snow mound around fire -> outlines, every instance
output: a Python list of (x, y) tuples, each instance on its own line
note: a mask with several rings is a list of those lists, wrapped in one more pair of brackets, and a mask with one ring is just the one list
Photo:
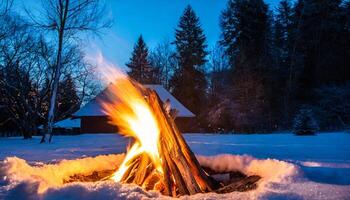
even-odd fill
[(239, 171), (247, 175), (258, 175), (262, 177), (263, 182), (289, 182), (296, 178), (300, 172), (299, 168), (293, 164), (278, 160), (274, 159), (270, 159), (260, 160), (255, 158), (251, 156), (242, 156), (226, 154), (214, 156), (196, 156), (202, 166), (207, 167), (214, 169), (219, 172), (224, 172)]
[[(63, 160), (54, 164), (47, 164), (37, 163), (33, 165), (29, 165), (25, 160), (15, 157), (7, 157), (1, 165), (0, 172), (1, 181), (0, 179), (0, 186), (5, 185), (2, 190), (6, 190), (6, 194), (5, 199), (45, 199), (49, 200), (60, 199), (101, 199), (105, 200), (112, 199), (171, 199), (155, 191), (145, 191), (141, 188), (135, 185), (124, 185), (110, 181), (102, 181), (90, 183), (70, 183), (64, 184), (64, 180), (75, 174), (81, 174), (88, 175), (95, 171), (112, 170), (122, 162), (125, 154), (118, 154), (84, 158), (73, 160)], [(214, 193), (206, 194), (200, 194), (188, 197), (181, 197), (185, 199), (245, 199), (258, 198), (265, 194), (269, 185), (285, 183), (299, 177), (300, 171), (296, 166), (286, 162), (271, 159), (259, 160), (249, 156), (222, 155), (208, 157), (206, 156), (196, 156), (202, 165), (223, 172), (238, 170), (249, 175), (258, 175), (262, 177), (257, 190), (241, 193), (235, 192), (235, 193), (219, 195)]]

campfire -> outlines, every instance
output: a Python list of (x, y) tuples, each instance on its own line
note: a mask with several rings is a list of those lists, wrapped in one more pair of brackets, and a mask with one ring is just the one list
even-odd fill
[(143, 86), (125, 76), (120, 76), (114, 81), (110, 87), (111, 89), (108, 94), (108, 101), (101, 102), (105, 112), (110, 118), (110, 123), (117, 126), (120, 134), (132, 138), (132, 143), (128, 149), (123, 162), (110, 178), (117, 182), (132, 184), (136, 184), (147, 190), (156, 190), (161, 192), (162, 194), (175, 197), (183, 195), (192, 195), (197, 193), (214, 192), (225, 192), (233, 190), (243, 186), (255, 187), (255, 183), (260, 177), (250, 177), (237, 185), (232, 190), (232, 185), (224, 184), (216, 180), (210, 176), (210, 170), (205, 171), (200, 165), (194, 154), (189, 147), (175, 124), (174, 117), (164, 107), (162, 102), (156, 92)]

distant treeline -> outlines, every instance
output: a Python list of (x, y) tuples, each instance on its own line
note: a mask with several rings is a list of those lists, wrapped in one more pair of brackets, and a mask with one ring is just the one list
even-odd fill
[(149, 52), (141, 35), (135, 47), (127, 67), (131, 68), (130, 76), (143, 83), (160, 83), (170, 90), (182, 103), (198, 116), (198, 124), (193, 124), (198, 128), (209, 131), (261, 132), (291, 129), (294, 121), (301, 113), (308, 113), (318, 124), (321, 130), (347, 129), (350, 123), (350, 1), (332, 0), (300, 0), (296, 1), (282, 0), (276, 8), (271, 8), (262, 0), (229, 0), (226, 7), (222, 12), (219, 23), (221, 28), (221, 39), (214, 47), (208, 48), (206, 42), (206, 37), (194, 10), (189, 5), (185, 10), (175, 31), (175, 38), (162, 42)]
[[(321, 130), (335, 130), (348, 128), (350, 124), (350, 1), (332, 0), (300, 0), (294, 1), (282, 0), (277, 8), (271, 8), (262, 0), (229, 0), (220, 17), (221, 38), (215, 46), (208, 47), (200, 21), (191, 6), (186, 7), (175, 31), (175, 36), (158, 44), (155, 48), (149, 50), (141, 35), (136, 44), (130, 60), (126, 65), (131, 69), (129, 75), (142, 83), (160, 83), (168, 89), (187, 107), (197, 115), (197, 123), (192, 127), (206, 131), (264, 132), (291, 129), (295, 119), (304, 119), (305, 113), (315, 121)], [(47, 123), (48, 113), (57, 63), (57, 41), (46, 33), (55, 29), (55, 25), (44, 27), (47, 31), (39, 31), (32, 19), (25, 19), (0, 4), (0, 131), (8, 135), (18, 132), (27, 138), (36, 133), (38, 125)], [(84, 55), (75, 36), (70, 35), (64, 38), (64, 46), (62, 53), (59, 86), (56, 99), (55, 120), (64, 119), (78, 109), (82, 102), (92, 97), (101, 89), (99, 83), (92, 75), (93, 67), (83, 59)], [(84, 20), (73, 20), (74, 23), (80, 22), (84, 24)], [(77, 33), (67, 29), (69, 34)]]

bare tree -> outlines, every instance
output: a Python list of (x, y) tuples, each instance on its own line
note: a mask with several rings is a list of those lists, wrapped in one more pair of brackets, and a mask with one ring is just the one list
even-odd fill
[[(100, 33), (99, 30), (110, 27), (112, 21), (105, 17), (105, 7), (100, 5), (101, 4), (100, 0), (42, 0), (42, 10), (39, 16), (35, 16), (26, 9), (28, 15), (36, 27), (42, 28), (48, 31), (53, 31), (57, 40), (57, 51), (56, 62), (53, 73), (54, 73), (52, 85), (50, 103), (47, 124), (47, 132), (50, 136), (48, 141), (51, 142), (52, 136), (52, 130), (55, 118), (55, 111), (57, 94), (62, 66), (62, 54), (64, 47), (64, 45), (79, 37), (79, 33), (86, 32)], [(40, 143), (46, 142), (46, 134), (44, 134)]]
[[(24, 135), (24, 138), (31, 138), (31, 135), (35, 132), (36, 126), (37, 111), (36, 107), (37, 103), (38, 91), (34, 85), (34, 80), (40, 79), (40, 75), (35, 72), (39, 67), (37, 57), (35, 53), (38, 47), (37, 40), (29, 26), (19, 17), (6, 15), (6, 19), (2, 25), (8, 30), (7, 36), (0, 41), (0, 72), (1, 76), (0, 81), (0, 96), (2, 96), (0, 104), (6, 113), (5, 119), (0, 124), (6, 124), (3, 122), (11, 122), (16, 124), (18, 130)], [(33, 76), (34, 72), (37, 76)], [(33, 81), (32, 77), (36, 77)]]
[[(48, 38), (43, 37), (42, 32), (35, 30), (22, 18), (14, 13), (10, 12), (0, 17), (0, 34), (4, 36), (0, 40), (0, 112), (4, 114), (0, 116), (0, 131), (13, 132), (11, 135), (23, 134), (24, 138), (29, 138), (37, 132), (37, 125), (45, 123), (48, 115), (51, 93), (55, 74), (54, 73), (56, 66), (56, 55), (55, 44)], [(100, 87), (94, 76), (94, 67), (84, 60), (84, 54), (81, 50), (80, 46), (72, 42), (65, 44), (62, 50), (62, 60), (60, 82), (66, 79), (67, 76), (71, 76), (76, 87), (78, 102), (64, 113), (59, 116), (55, 116), (56, 120), (60, 119), (64, 116), (68, 116), (76, 110), (82, 103), (87, 101), (95, 94), (99, 91)]]
[[(57, 111), (55, 118), (59, 120), (69, 117), (73, 113), (79, 108), (79, 106), (88, 101), (100, 91), (101, 91), (100, 86), (101, 83), (95, 75), (95, 66), (90, 64), (84, 59), (84, 55), (79, 46), (73, 46), (64, 52), (62, 69), (61, 70), (61, 76), (60, 83), (70, 77), (74, 82), (75, 87), (78, 100), (77, 104), (75, 106), (73, 105), (66, 111), (57, 115)], [(62, 103), (61, 101), (57, 103)]]
[(174, 48), (173, 48), (169, 39), (165, 39), (164, 41), (159, 43), (151, 52), (149, 58), (152, 66), (156, 68), (159, 74), (159, 82), (163, 85), (168, 89), (169, 89), (169, 81), (175, 70), (177, 66), (177, 61)]
[(210, 95), (218, 95), (218, 94), (223, 92), (225, 86), (228, 86), (227, 81), (229, 75), (228, 75), (230, 68), (229, 60), (226, 54), (225, 55), (225, 51), (220, 45), (216, 44), (211, 49), (208, 56), (208, 63), (207, 63), (209, 71), (209, 91)]
[(9, 12), (13, 2), (12, 0), (0, 0), (0, 41), (4, 39), (7, 35), (8, 36), (10, 31), (6, 25), (6, 20), (9, 20), (9, 17), (8, 12)]

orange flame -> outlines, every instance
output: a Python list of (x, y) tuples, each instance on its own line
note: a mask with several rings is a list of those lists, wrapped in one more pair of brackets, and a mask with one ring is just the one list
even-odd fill
[(150, 158), (156, 169), (159, 173), (163, 174), (162, 166), (158, 147), (160, 131), (159, 125), (150, 107), (146, 101), (145, 98), (130, 79), (117, 70), (109, 69), (107, 76), (112, 76), (117, 77), (111, 85), (110, 85), (108, 93), (108, 100), (111, 102), (102, 102), (102, 104), (104, 111), (110, 118), (112, 124), (118, 126), (120, 133), (126, 136), (134, 138), (135, 142), (129, 150), (123, 162), (113, 176), (113, 180), (120, 182), (128, 168), (132, 160), (136, 157), (144, 153), (146, 153)]

